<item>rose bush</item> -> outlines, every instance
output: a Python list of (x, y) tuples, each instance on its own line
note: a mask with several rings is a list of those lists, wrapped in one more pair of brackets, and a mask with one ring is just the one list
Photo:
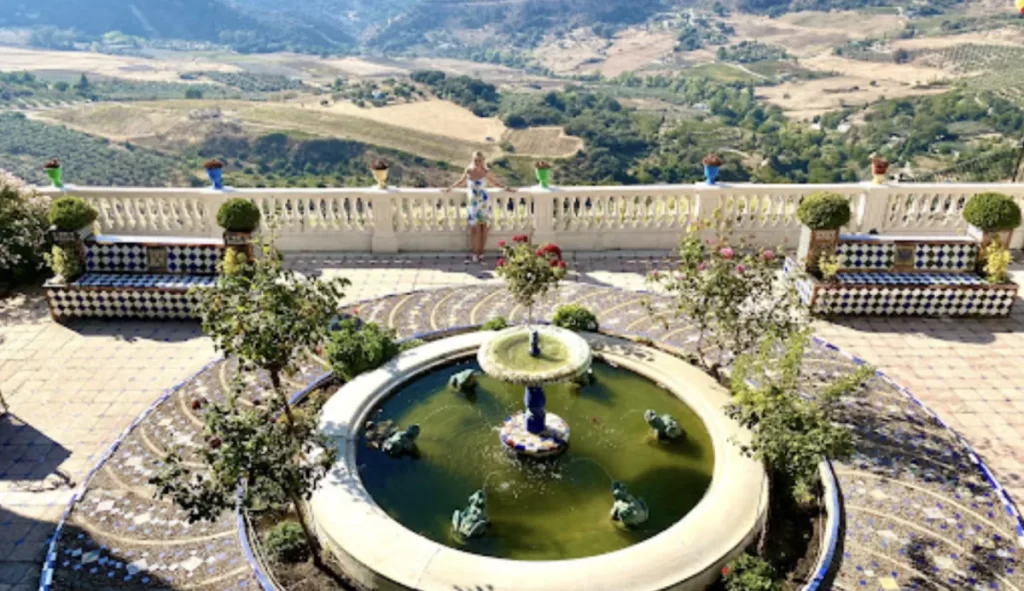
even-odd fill
[(25, 189), (18, 179), (0, 172), (0, 282), (18, 282), (30, 279), (43, 268), (44, 260), (42, 255), (46, 241), (46, 232), (48, 228), (47, 213), (49, 206), (49, 200)]
[(511, 246), (503, 241), (498, 243), (502, 253), (497, 263), (496, 272), (504, 281), (515, 302), (527, 308), (529, 322), (533, 322), (533, 307), (537, 299), (552, 289), (556, 289), (559, 281), (565, 276), (567, 269), (561, 250), (557, 245), (548, 243), (538, 246), (533, 245), (527, 235), (517, 235), (513, 237)]

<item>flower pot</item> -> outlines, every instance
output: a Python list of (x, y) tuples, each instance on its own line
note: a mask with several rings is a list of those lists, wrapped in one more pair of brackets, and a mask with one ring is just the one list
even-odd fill
[(839, 237), (839, 229), (823, 230), (813, 230), (806, 226), (802, 226), (797, 253), (797, 260), (800, 267), (807, 271), (817, 273), (818, 269), (818, 264), (822, 256), (831, 256), (835, 255)]
[(212, 183), (212, 188), (216, 190), (224, 190), (223, 179), (223, 168), (207, 168), (207, 174)]
[(717, 179), (719, 174), (720, 166), (708, 165), (704, 165), (704, 172), (707, 184), (712, 185), (716, 184)]
[(978, 258), (976, 264), (976, 270), (982, 274), (987, 262), (987, 254), (988, 246), (997, 240), (1004, 248), (1008, 248), (1013, 234), (1013, 230), (990, 231), (985, 231), (968, 223), (967, 228), (967, 234), (978, 241), (979, 245), (978, 252)]
[(373, 169), (372, 173), (377, 183), (378, 188), (383, 189), (387, 189), (387, 182), (389, 174), (389, 169)]
[(58, 167), (54, 168), (46, 168), (45, 171), (50, 180), (55, 188), (63, 188), (62, 175), (62, 169)]
[(246, 253), (248, 259), (251, 263), (253, 260), (253, 250), (251, 237), (251, 233), (245, 232), (240, 232), (224, 231), (223, 236), (224, 243), (227, 248)]
[(539, 183), (542, 188), (549, 188), (550, 184), (551, 174), (551, 168), (536, 168), (535, 171), (536, 177)]

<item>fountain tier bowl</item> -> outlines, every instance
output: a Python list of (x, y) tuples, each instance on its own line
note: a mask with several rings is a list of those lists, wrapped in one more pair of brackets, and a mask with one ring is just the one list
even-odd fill
[[(516, 326), (494, 333), (480, 348), (477, 356), (479, 364), (485, 373), (501, 381), (521, 385), (539, 385), (573, 380), (583, 374), (590, 367), (592, 358), (591, 349), (587, 341), (574, 332), (556, 326)], [(540, 356), (530, 356), (530, 334), (534, 329), (539, 335)]]
[[(721, 412), (729, 401), (728, 394), (705, 375), (684, 362), (654, 350), (623, 341), (595, 335), (585, 337), (600, 358), (661, 385), (687, 405), (707, 430), (706, 437), (715, 457), (710, 486), (689, 513), (654, 536), (620, 550), (569, 560), (522, 561), (475, 554), (432, 540), (395, 521), (367, 490), (372, 474), (360, 477), (358, 456), (363, 425), (383, 403), (413, 380), (475, 353), (492, 334), (472, 333), (423, 345), (401, 355), (386, 366), (349, 382), (324, 406), (320, 429), (338, 442), (339, 460), (312, 499), (312, 511), (323, 540), (354, 578), (370, 589), (442, 591), (488, 583), (497, 591), (533, 591), (582, 588), (594, 591), (648, 591), (703, 589), (716, 578), (722, 566), (739, 553), (758, 533), (766, 505), (767, 478), (758, 463), (743, 457), (730, 438), (743, 442), (750, 436)], [(429, 448), (425, 431), (421, 460), (405, 457), (397, 462), (418, 462), (438, 452)], [(498, 522), (482, 538), (508, 531)], [(428, 485), (417, 489), (424, 499), (435, 494)], [(574, 428), (579, 437), (589, 434), (588, 423)], [(471, 403), (453, 392), (453, 402)], [(575, 449), (555, 462), (570, 459)], [(498, 482), (486, 485), (491, 491)]]

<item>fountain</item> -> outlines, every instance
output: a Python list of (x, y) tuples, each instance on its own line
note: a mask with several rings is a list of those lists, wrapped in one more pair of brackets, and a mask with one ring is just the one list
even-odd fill
[(570, 428), (566, 421), (557, 415), (546, 412), (545, 385), (571, 381), (585, 374), (590, 368), (592, 360), (590, 346), (583, 338), (568, 330), (551, 326), (537, 327), (512, 327), (497, 333), (478, 350), (477, 359), (485, 374), (503, 382), (525, 386), (525, 410), (508, 417), (500, 429), (500, 441), (509, 449), (519, 454), (535, 457), (546, 457), (562, 453), (569, 443)]
[(312, 514), (325, 544), (354, 579), (368, 589), (446, 591), (493, 583), (495, 591), (542, 591), (585, 587), (593, 591), (700, 590), (719, 576), (720, 569), (758, 534), (767, 507), (767, 481), (760, 463), (744, 456), (737, 445), (750, 435), (723, 413), (730, 395), (708, 376), (679, 359), (647, 347), (597, 334), (579, 334), (553, 326), (532, 326), (533, 302), (565, 274), (560, 250), (554, 245), (531, 246), (525, 236), (517, 236), (498, 265), (516, 302), (527, 310), (527, 324), (495, 332), (474, 332), (442, 339), (404, 352), (386, 366), (352, 379), (323, 406), (320, 431), (338, 442), (338, 462), (311, 499)]

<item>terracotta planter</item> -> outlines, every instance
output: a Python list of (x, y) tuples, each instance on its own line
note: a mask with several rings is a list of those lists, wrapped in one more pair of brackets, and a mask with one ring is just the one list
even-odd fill
[(987, 232), (968, 223), (967, 228), (967, 235), (979, 241), (978, 256), (976, 264), (976, 270), (982, 274), (987, 261), (987, 254), (988, 246), (997, 240), (1004, 248), (1008, 248), (1014, 230), (1006, 230)]
[(873, 184), (884, 184), (886, 180), (886, 175), (889, 167), (889, 163), (886, 159), (880, 158), (873, 158), (872, 161)]
[(237, 251), (244, 252), (251, 263), (254, 259), (254, 255), (252, 243), (252, 232), (240, 232), (224, 231), (223, 236), (224, 243), (227, 248)]
[(809, 272), (818, 272), (818, 264), (822, 256), (835, 256), (839, 235), (839, 230), (813, 230), (806, 226), (802, 226), (797, 255), (797, 260), (800, 267)]

